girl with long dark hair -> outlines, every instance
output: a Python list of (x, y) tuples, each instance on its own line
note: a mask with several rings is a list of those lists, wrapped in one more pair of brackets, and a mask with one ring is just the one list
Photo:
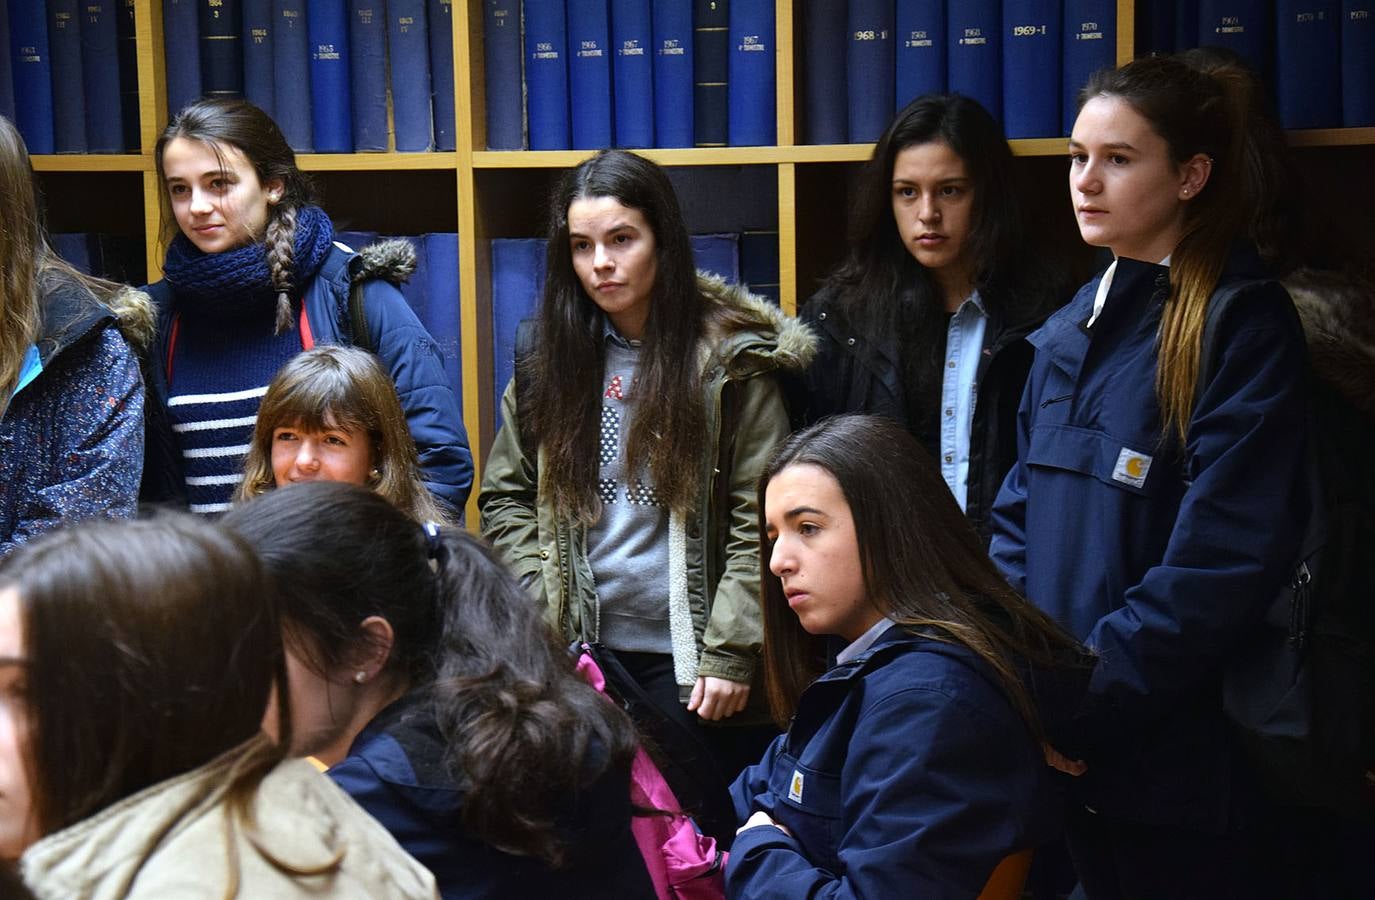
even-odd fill
[(0, 557), (36, 536), (81, 517), (132, 517), (137, 499), (144, 443), (144, 390), (137, 354), (151, 339), (154, 315), (147, 295), (79, 273), (54, 253), (41, 224), (28, 152), (14, 124), (0, 116), (0, 268), (0, 471)]
[(434, 872), (444, 897), (505, 896), (530, 891), (577, 897), (653, 897), (652, 886), (630, 828), (630, 763), (637, 741), (628, 717), (574, 674), (573, 664), (511, 575), (480, 542), (460, 529), (417, 523), (374, 492), (338, 482), (318, 482), (277, 489), (232, 509), (222, 521), (255, 547), (280, 596), (293, 718), (291, 752), (319, 758), (335, 781), (394, 834), (406, 849)]
[(939, 462), (943, 479), (978, 531), (986, 536), (988, 511), (1006, 472), (1016, 460), (1015, 415), (1033, 352), (1023, 339), (1069, 294), (1070, 284), (1036, 250), (1025, 223), (1010, 150), (998, 123), (975, 100), (952, 93), (920, 96), (901, 111), (878, 141), (856, 186), (851, 204), (848, 257), (799, 313), (819, 336), (818, 354), (792, 397), (793, 414), (802, 424), (842, 412), (884, 415), (904, 426)]
[[(1236, 66), (1192, 54), (1138, 60), (1090, 79), (1069, 144), (1069, 188), (1083, 240), (1112, 250), (1116, 261), (1030, 338), (1037, 354), (1019, 417), (1019, 462), (1007, 478), (994, 512), (993, 557), (1012, 585), (1100, 654), (1074, 745), (1088, 770), (1078, 781), (1068, 824), (1069, 845), (1083, 886), (1091, 898), (1261, 896), (1272, 887), (1249, 829), (1260, 792), (1243, 767), (1222, 708), (1222, 673), (1240, 638), (1257, 625), (1297, 562), (1306, 519), (1307, 392), (1303, 335), (1289, 296), (1262, 263), (1255, 245), (1274, 250), (1274, 193), (1285, 188), (1263, 176), (1282, 169), (1256, 155), (1276, 147), (1258, 113), (1258, 79)], [(1206, 330), (1210, 308), (1226, 292), (1233, 299)]]
[(151, 356), (153, 394), (144, 493), (148, 499), (181, 501), (200, 514), (224, 511), (242, 476), (242, 465), (260, 400), (272, 375), (296, 354), (317, 344), (360, 343), (354, 322), (366, 323), (366, 340), (394, 382), (419, 454), (426, 487), (458, 516), (469, 493), (472, 466), (458, 400), (443, 371), (438, 346), (417, 319), (395, 285), (414, 270), (414, 253), (405, 242), (385, 242), (358, 254), (333, 241), (333, 224), (315, 202), (312, 186), (274, 121), (246, 100), (199, 100), (176, 115), (156, 142), (155, 157), (164, 200), (164, 227), (169, 239), (162, 280), (147, 287), (159, 307), (158, 335)]
[[(150, 521), (81, 523), (24, 546), (0, 566), (0, 865), (15, 862), (31, 893), (40, 898), (93, 897), (160, 898), (182, 896), (431, 898), (435, 880), (346, 795), (305, 761), (286, 759), (290, 730), (280, 627), (270, 586), (248, 546), (224, 529), (181, 513)], [(264, 718), (278, 738), (263, 733)], [(274, 695), (276, 715), (266, 715)]]
[[(900, 427), (883, 417), (845, 416), (825, 420), (793, 435), (777, 451), (759, 480), (763, 593), (765, 673), (772, 713), (790, 728), (731, 788), (740, 829), (727, 870), (728, 890), (738, 898), (869, 897), (973, 898), (1002, 859), (1054, 836), (1059, 802), (1043, 746), (1054, 741), (1080, 693), (1086, 662), (1075, 642), (1046, 616), (1014, 593), (990, 563), (980, 540), (959, 510), (927, 453)], [(826, 666), (837, 639), (845, 645)]]
[(752, 486), (766, 456), (789, 429), (777, 373), (800, 368), (810, 357), (814, 342), (807, 330), (761, 299), (695, 271), (689, 238), (672, 185), (660, 167), (630, 152), (604, 150), (566, 174), (551, 200), (548, 275), (530, 352), (522, 355), (503, 399), (503, 422), (487, 464), (480, 501), (482, 531), (539, 601), (549, 621), (568, 639), (600, 643), (612, 651), (663, 714), (679, 724), (684, 741), (660, 748), (708, 784), (708, 808), (697, 810), (705, 831), (728, 837), (727, 780), (766, 739), (757, 729), (717, 727), (746, 709), (759, 660), (758, 574), (752, 554), (757, 527)]

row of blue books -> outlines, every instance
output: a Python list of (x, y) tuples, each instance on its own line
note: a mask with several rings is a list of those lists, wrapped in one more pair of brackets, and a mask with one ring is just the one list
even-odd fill
[(59, 256), (82, 272), (122, 284), (141, 285), (146, 283), (146, 262), (143, 240), (123, 236), (100, 233), (55, 233), (48, 236), (53, 249)]
[(756, 145), (772, 145), (776, 139), (775, 0), (485, 0), (483, 27), (485, 64), (487, 148), (496, 150), (523, 149), (538, 150)]
[(1167, 2), (1137, 2), (1137, 52), (1170, 52), (1195, 46), (1221, 46), (1233, 50), (1264, 76), (1272, 88), (1282, 126), (1290, 129), (1375, 126), (1375, 0), (1171, 0)]
[(1067, 134), (1075, 117), (1077, 92), (1094, 70), (1114, 64), (1116, 47), (1116, 2), (1110, 0), (895, 0), (805, 0), (802, 11), (801, 82), (804, 100), (803, 142), (817, 144), (876, 142), (899, 109), (923, 93), (950, 91), (972, 96), (1000, 120), (1009, 138), (1049, 137)]
[[(453, 150), (456, 144), (451, 0), (162, 0), (169, 114), (202, 97), (245, 97), (274, 117), (291, 146), (298, 152), (332, 152)], [(388, 98), (390, 92), (394, 145), (389, 147)]]
[(0, 0), (0, 113), (15, 122), (31, 153), (118, 153), (139, 150), (138, 96), (133, 1), (125, 0)]
[[(493, 368), (493, 386), (499, 397), (513, 375), (516, 328), (521, 321), (535, 315), (544, 288), (547, 244), (544, 239), (496, 239), (491, 242)], [(691, 239), (698, 269), (718, 275), (729, 283), (744, 283), (754, 293), (778, 302), (779, 275), (778, 236), (777, 231), (751, 230), (740, 234), (714, 234), (694, 235)], [(496, 426), (501, 424), (498, 407)]]

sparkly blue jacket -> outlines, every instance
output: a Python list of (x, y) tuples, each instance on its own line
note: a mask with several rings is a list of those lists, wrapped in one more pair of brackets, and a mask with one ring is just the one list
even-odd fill
[(58, 272), (42, 275), (39, 335), (26, 357), (15, 392), (0, 403), (0, 557), (26, 541), (81, 517), (132, 517), (136, 506), (144, 449), (144, 389), (137, 354), (126, 334), (138, 345), (151, 332), (153, 313), (148, 296), (128, 289), (117, 294), (108, 306), (97, 301), (81, 284)]

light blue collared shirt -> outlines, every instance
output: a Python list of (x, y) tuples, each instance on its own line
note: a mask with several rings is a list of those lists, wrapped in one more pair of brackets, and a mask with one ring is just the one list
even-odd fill
[(857, 657), (866, 651), (876, 642), (879, 637), (895, 624), (891, 619), (884, 617), (859, 637), (836, 654), (836, 665), (843, 664)]
[(966, 506), (970, 448), (970, 437), (977, 392), (976, 380), (987, 326), (987, 316), (979, 293), (975, 291), (963, 301), (951, 319), (948, 327), (940, 410), (940, 469), (943, 477), (962, 511)]

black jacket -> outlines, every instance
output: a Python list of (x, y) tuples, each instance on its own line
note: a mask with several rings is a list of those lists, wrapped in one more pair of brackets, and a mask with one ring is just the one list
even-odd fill
[[(798, 315), (819, 336), (817, 355), (801, 379), (789, 383), (789, 404), (795, 427), (807, 425), (829, 415), (860, 413), (887, 416), (911, 431), (905, 399), (897, 328), (878, 335), (864, 335), (847, 321), (838, 291), (829, 285), (813, 296)], [(976, 381), (976, 402), (971, 429), (966, 515), (987, 544), (989, 511), (1005, 476), (1016, 460), (1016, 415), (1034, 351), (1024, 339), (1054, 310), (1050, 301), (1016, 305), (988, 302), (988, 321)]]

